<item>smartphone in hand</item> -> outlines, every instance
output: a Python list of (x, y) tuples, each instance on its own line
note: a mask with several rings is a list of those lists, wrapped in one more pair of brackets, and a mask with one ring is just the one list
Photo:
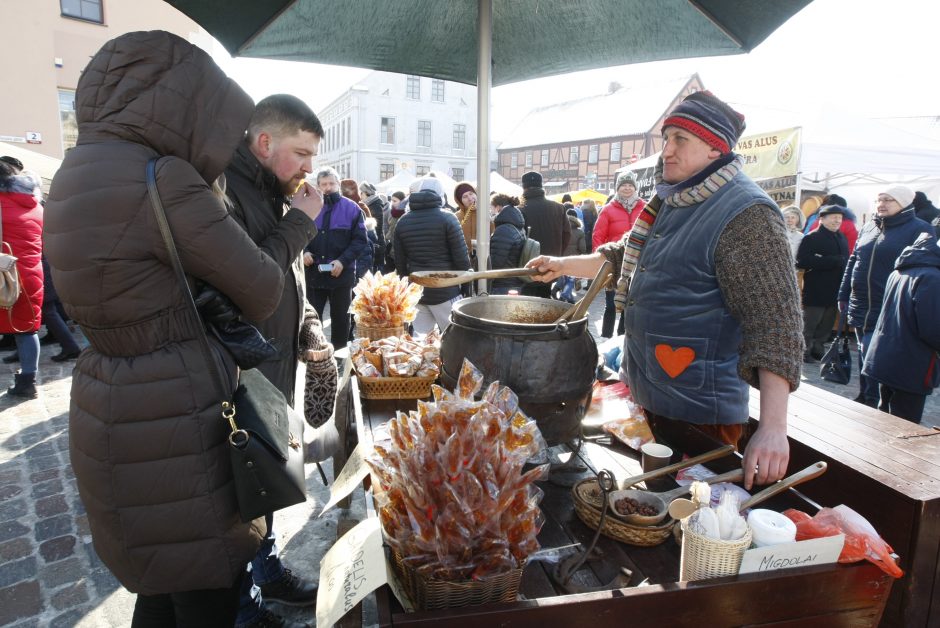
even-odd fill
[(332, 263), (325, 263), (323, 264), (318, 264), (318, 271), (323, 272), (327, 273), (332, 272), (333, 267)]

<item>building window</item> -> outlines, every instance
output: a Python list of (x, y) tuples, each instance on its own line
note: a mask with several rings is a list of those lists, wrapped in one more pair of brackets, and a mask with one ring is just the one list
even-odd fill
[(445, 84), (443, 80), (433, 79), (432, 82), (432, 91), (431, 98), (432, 102), (444, 103)]
[(380, 136), (379, 141), (383, 144), (395, 144), (395, 118), (389, 117), (382, 117), (381, 120)]
[(384, 181), (394, 176), (395, 172), (395, 167), (393, 163), (380, 163), (379, 170), (379, 176), (381, 181)]
[(530, 169), (533, 165), (533, 155), (532, 151), (526, 151), (525, 160), (525, 167)]
[(102, 10), (102, 0), (60, 0), (61, 15), (68, 17), (75, 18), (98, 23), (103, 23)]
[(407, 87), (406, 94), (407, 98), (418, 100), (420, 99), (420, 77), (412, 75), (408, 75), (407, 78)]
[(595, 144), (593, 144), (589, 146), (588, 164), (594, 164), (598, 163), (598, 159), (599, 145)]
[(466, 125), (462, 124), (453, 124), (453, 149), (464, 150), (466, 147)]
[(417, 146), (431, 148), (431, 121), (425, 120), (418, 120), (417, 125)]
[(429, 174), (431, 169), (429, 165), (416, 165), (416, 176), (420, 177), (425, 176)]
[(518, 167), (518, 155), (516, 152), (512, 152), (511, 155), (511, 168), (515, 168)]
[(610, 162), (621, 162), (621, 150), (622, 142), (618, 142), (611, 143), (610, 156)]
[(540, 156), (540, 162), (541, 166), (546, 167), (549, 165), (549, 151), (546, 149), (542, 149)]
[(452, 178), (459, 182), (465, 179), (465, 168), (452, 168)]
[(576, 146), (571, 146), (569, 153), (569, 164), (578, 164), (579, 160), (579, 148)]
[(344, 119), (341, 124), (342, 132), (342, 145), (345, 146), (348, 144), (348, 119)]
[(58, 93), (60, 120), (63, 146), (63, 151), (75, 146), (78, 134), (76, 113), (75, 112), (75, 92), (71, 90), (59, 90)]

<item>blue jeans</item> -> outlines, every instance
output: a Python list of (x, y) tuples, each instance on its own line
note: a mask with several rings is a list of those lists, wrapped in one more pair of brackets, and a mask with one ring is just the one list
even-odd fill
[(880, 393), (878, 381), (865, 376), (861, 373), (867, 351), (873, 335), (873, 330), (868, 332), (862, 332), (856, 329), (856, 335), (858, 347), (859, 365), (860, 396), (864, 397), (866, 404), (872, 407), (876, 407), (879, 401)]
[(260, 614), (263, 608), (263, 600), (259, 586), (280, 579), (284, 572), (284, 567), (278, 556), (278, 549), (276, 545), (276, 535), (273, 531), (273, 513), (265, 516), (268, 532), (261, 544), (257, 553), (247, 567), (247, 577), (243, 578), (239, 598), (239, 605), (236, 626), (247, 624), (255, 620)]
[(32, 374), (37, 372), (40, 347), (38, 337), (36, 332), (14, 334), (14, 337), (21, 366), (21, 372), (24, 374)]

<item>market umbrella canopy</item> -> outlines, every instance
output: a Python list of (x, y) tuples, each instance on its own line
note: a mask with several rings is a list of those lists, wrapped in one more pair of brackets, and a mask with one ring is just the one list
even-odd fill
[[(537, 0), (495, 0), (493, 4), (492, 63), (494, 85), (594, 68), (666, 59), (734, 54), (751, 50), (812, 0), (625, 0), (617, 3), (606, 0), (557, 1)], [(211, 33), (233, 55), (353, 66), (444, 79), (470, 84), (477, 84), (477, 26), (478, 0), (348, 0), (343, 3), (324, 0), (166, 0)]]

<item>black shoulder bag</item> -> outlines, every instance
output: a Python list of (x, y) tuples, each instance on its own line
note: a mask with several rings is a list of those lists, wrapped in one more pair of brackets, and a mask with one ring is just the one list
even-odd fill
[(241, 370), (238, 385), (231, 399), (227, 398), (225, 386), (212, 355), (210, 344), (179, 258), (156, 185), (155, 174), (157, 158), (147, 163), (146, 178), (152, 206), (172, 265), (188, 306), (201, 331), (197, 338), (209, 373), (221, 401), (221, 418), (230, 424), (229, 449), (235, 488), (241, 519), (246, 522), (283, 508), (305, 501), (306, 495), (302, 441), (303, 419), (290, 407), (282, 393), (257, 369)]
[(843, 311), (840, 315), (837, 336), (822, 359), (820, 367), (820, 376), (825, 380), (844, 385), (849, 384), (851, 377), (851, 356), (848, 337), (844, 334), (847, 314)]

